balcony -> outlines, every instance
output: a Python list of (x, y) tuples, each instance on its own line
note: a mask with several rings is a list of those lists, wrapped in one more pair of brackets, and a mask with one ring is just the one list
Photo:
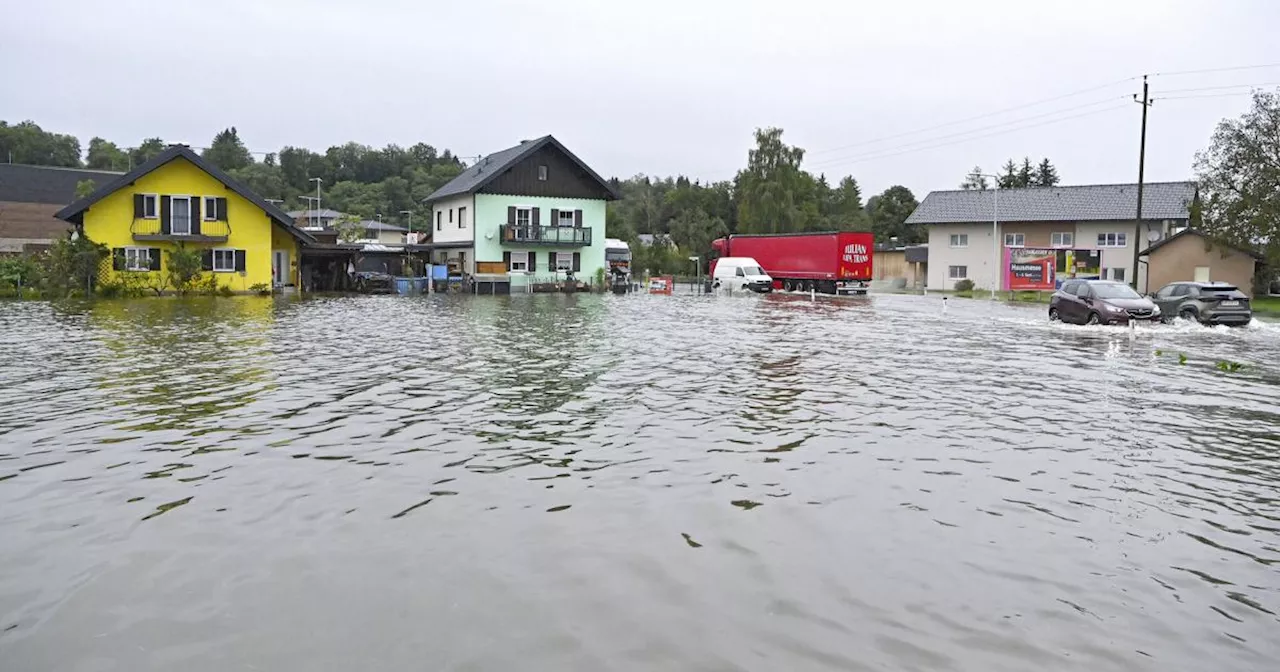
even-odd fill
[(590, 227), (571, 227), (516, 225), (505, 224), (500, 226), (500, 239), (503, 244), (510, 245), (535, 245), (577, 247), (590, 246), (592, 240)]
[(184, 241), (196, 243), (221, 243), (227, 241), (231, 233), (228, 221), (207, 220), (190, 222), (189, 228), (179, 225), (177, 233), (169, 226), (163, 225), (160, 218), (135, 219), (131, 226), (131, 233), (134, 241)]

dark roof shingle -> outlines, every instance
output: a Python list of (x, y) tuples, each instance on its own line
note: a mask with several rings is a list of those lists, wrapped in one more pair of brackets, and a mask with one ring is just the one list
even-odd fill
[(518, 145), (491, 154), (481, 159), (423, 200), (429, 202), (453, 196), (468, 194), (477, 191), (528, 156), (549, 144), (554, 146), (600, 184), (606, 193), (617, 199), (618, 195), (611, 185), (565, 147), (550, 134), (534, 140), (525, 141)]
[(123, 174), (118, 172), (13, 164), (0, 164), (0, 202), (39, 203), (65, 205), (76, 200), (76, 189), (79, 182), (92, 179), (96, 186), (106, 183)]
[[(999, 220), (1024, 222), (1045, 221), (1133, 220), (1136, 213), (1136, 184), (1125, 184), (1040, 187), (999, 190), (998, 214), (993, 211), (995, 190), (959, 190), (930, 192), (906, 221), (907, 224), (927, 224), (989, 222), (996, 213)], [(1189, 207), (1196, 194), (1196, 185), (1192, 182), (1161, 182), (1144, 184), (1143, 219), (1155, 220), (1189, 218)]]

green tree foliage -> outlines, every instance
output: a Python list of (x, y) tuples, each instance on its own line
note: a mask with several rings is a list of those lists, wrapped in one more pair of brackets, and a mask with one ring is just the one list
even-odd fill
[[(1048, 158), (1044, 158), (1037, 166), (1033, 166), (1028, 156), (1024, 158), (1020, 165), (1012, 159), (1008, 160), (1004, 165), (997, 180), (998, 187), (1002, 189), (1049, 186), (1054, 186), (1060, 183), (1060, 178), (1056, 169)], [(974, 188), (967, 185), (973, 177), (972, 171), (961, 188)]]
[(6, 122), (0, 120), (0, 162), (63, 167), (81, 167), (81, 148), (79, 140), (73, 136), (46, 132), (32, 121), (24, 121), (11, 126)]
[(68, 238), (56, 240), (45, 257), (45, 266), (43, 276), (44, 284), (43, 289), (46, 294), (56, 297), (63, 297), (75, 294), (87, 295), (97, 277), (102, 262), (110, 254), (107, 246), (92, 241), (84, 236), (78, 236), (73, 240)]
[(0, 256), (0, 295), (17, 295), (20, 288), (25, 293), (27, 289), (39, 287), (43, 276), (44, 257), (31, 255)]
[(711, 248), (712, 241), (729, 234), (727, 226), (721, 219), (710, 215), (700, 207), (683, 211), (670, 221), (670, 237), (686, 255), (704, 257)]
[(364, 228), (361, 223), (361, 218), (352, 214), (347, 214), (339, 218), (334, 223), (334, 228), (338, 235), (338, 239), (342, 242), (348, 243), (353, 242), (363, 237), (364, 232)]
[(989, 188), (989, 183), (987, 178), (980, 166), (975, 166), (966, 176), (964, 180), (959, 187), (964, 190), (984, 190)]
[(749, 151), (747, 168), (737, 174), (739, 233), (771, 233), (792, 230), (806, 230), (811, 211), (816, 209), (816, 203), (806, 201), (806, 196), (815, 195), (815, 180), (799, 168), (805, 151), (797, 147), (791, 147), (782, 142), (782, 128), (768, 128), (755, 131), (756, 148)]
[(138, 147), (129, 150), (130, 164), (131, 167), (136, 167), (144, 163), (160, 153), (167, 147), (162, 138), (155, 137), (145, 139)]
[(896, 237), (898, 244), (914, 244), (926, 241), (927, 235), (920, 226), (906, 226), (905, 221), (919, 204), (911, 191), (903, 186), (897, 185), (889, 188), (884, 192), (869, 201), (868, 206), (872, 230), (878, 243), (889, 242)]
[(200, 276), (202, 268), (202, 251), (198, 248), (188, 248), (180, 241), (176, 248), (167, 252), (168, 259), (167, 263), (169, 283), (178, 294), (185, 295), (195, 288), (195, 282)]
[(89, 141), (86, 166), (91, 169), (101, 170), (128, 171), (130, 159), (128, 153), (120, 149), (116, 144), (99, 137), (94, 137)]
[(219, 168), (226, 171), (245, 168), (253, 162), (253, 157), (238, 136), (238, 130), (233, 126), (216, 134), (209, 148), (202, 153), (202, 157)]
[(850, 176), (845, 176), (833, 194), (833, 209), (830, 213), (826, 213), (833, 221), (831, 226), (826, 228), (834, 230), (857, 231), (868, 231), (872, 229), (870, 219), (862, 201), (861, 191), (856, 179)]
[(1215, 239), (1247, 249), (1258, 249), (1265, 253), (1270, 269), (1280, 268), (1280, 88), (1274, 91), (1254, 90), (1251, 109), (1237, 119), (1223, 119), (1212, 134), (1209, 147), (1196, 154), (1195, 165), (1199, 186), (1200, 204), (1192, 204), (1201, 219), (1201, 227)]
[(92, 194), (96, 187), (95, 181), (91, 179), (86, 180), (81, 180), (77, 181), (75, 192), (75, 198), (78, 199), (84, 198)]

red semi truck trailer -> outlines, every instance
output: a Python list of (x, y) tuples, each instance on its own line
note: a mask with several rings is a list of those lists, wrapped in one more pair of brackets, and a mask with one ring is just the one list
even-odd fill
[(865, 294), (873, 275), (873, 234), (864, 232), (822, 232), (816, 233), (732, 235), (712, 242), (714, 257), (750, 257), (755, 259), (773, 280), (775, 289), (790, 291), (807, 291), (811, 289), (828, 294)]

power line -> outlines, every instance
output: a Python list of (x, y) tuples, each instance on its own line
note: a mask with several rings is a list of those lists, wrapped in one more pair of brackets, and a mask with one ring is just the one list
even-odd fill
[(1203, 91), (1210, 91), (1241, 88), (1244, 87), (1259, 87), (1280, 85), (1280, 82), (1263, 82), (1250, 84), (1250, 83), (1220, 86), (1173, 89), (1167, 89), (1162, 92), (1167, 93), (1196, 92)]
[(1252, 91), (1244, 92), (1222, 93), (1212, 94), (1199, 94), (1159, 97), (1153, 99), (1155, 100), (1173, 100), (1203, 98), (1216, 98), (1227, 97), (1244, 96), (1253, 95)]
[(1119, 105), (1102, 109), (1026, 125), (1019, 126), (992, 133), (984, 134), (943, 143), (888, 153), (874, 153), (841, 161), (831, 165), (845, 165), (885, 158), (969, 142), (980, 139), (997, 136), (1018, 131), (1061, 122), (1082, 117), (1123, 109), (1128, 109), (1127, 105)]
[(1280, 63), (1271, 63), (1269, 64), (1262, 64), (1203, 69), (1150, 73), (1152, 77), (1161, 76), (1177, 76), (1221, 72), (1271, 68), (1280, 67)]
[[(1026, 117), (1021, 117), (995, 124), (975, 128), (945, 135), (937, 136), (877, 150), (872, 150), (873, 152), (888, 151), (925, 143), (929, 143), (962, 136), (981, 131), (1003, 127), (1012, 123), (1018, 123), (1052, 116), (1066, 112), (1093, 107), (1102, 104), (1113, 102), (1118, 99), (1127, 99), (1131, 96), (1126, 95), (1096, 101), (1082, 105), (1064, 108)], [(811, 165), (820, 166), (838, 162), (848, 157), (835, 157), (816, 162)]]
[(851, 144), (809, 152), (812, 155), (827, 153), (872, 144), (932, 130), (943, 128), (1002, 114), (1008, 112), (1035, 106), (1112, 87), (1139, 79), (1135, 76), (1051, 97), (1009, 107), (978, 115), (891, 135)]

